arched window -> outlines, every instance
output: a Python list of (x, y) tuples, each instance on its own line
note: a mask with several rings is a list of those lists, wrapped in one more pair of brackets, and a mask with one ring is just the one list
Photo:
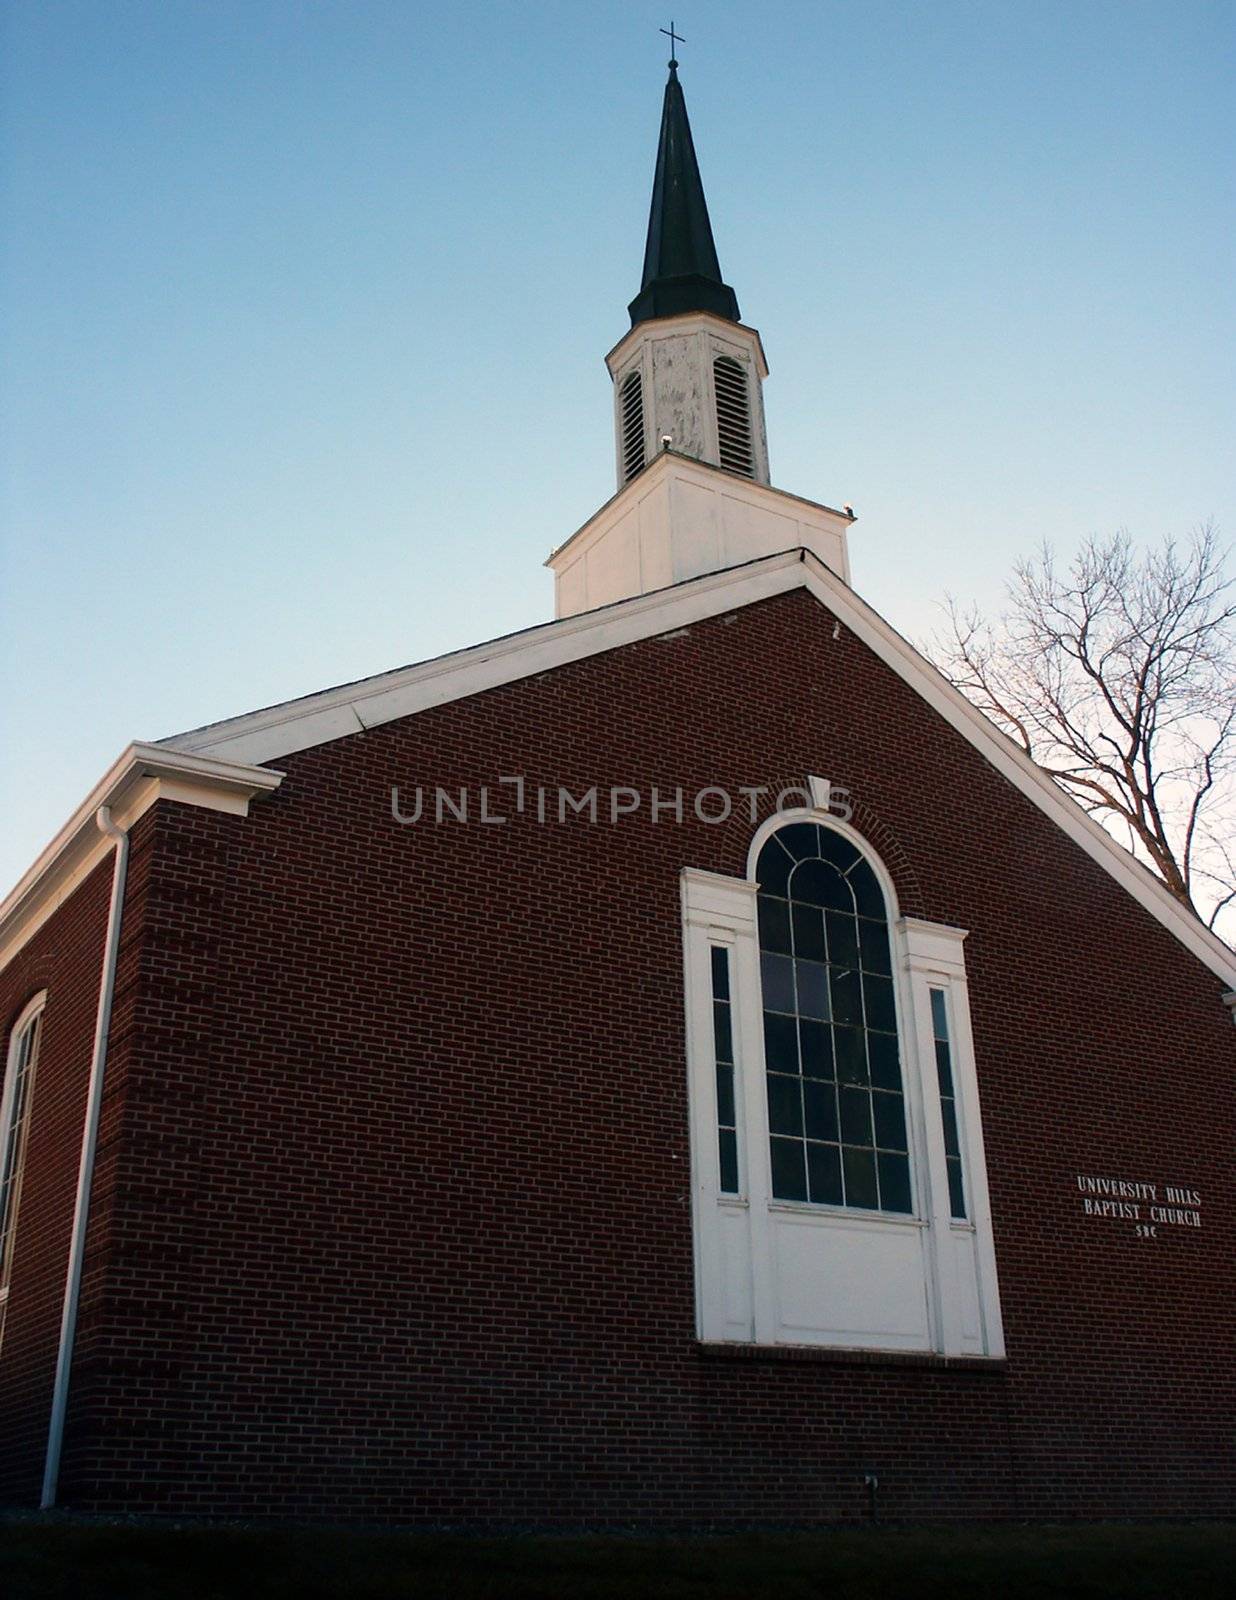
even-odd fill
[(717, 419), (719, 459), (721, 466), (753, 478), (755, 469), (747, 376), (741, 363), (727, 355), (714, 359), (713, 368)]
[[(681, 872), (692, 1149), (692, 1194), (699, 1336), (706, 1342), (824, 1345), (857, 1349), (924, 1351), (999, 1358), (1003, 1341), (964, 953), (965, 929), (900, 912), (892, 878), (867, 840), (823, 803), (768, 819), (751, 841), (745, 870), (730, 876), (687, 866)], [(824, 780), (811, 778), (812, 797), (832, 792)]]
[(623, 379), (620, 390), (620, 413), (622, 468), (624, 482), (632, 478), (644, 467), (646, 460), (644, 418), (642, 395), (642, 378), (639, 369), (634, 369)]
[(0, 1100), (0, 1341), (3, 1337), (4, 1320), (10, 1288), (18, 1209), (44, 1007), (46, 996), (42, 993), (26, 1007), (15, 1023), (10, 1036), (3, 1090)]
[(896, 1010), (884, 896), (872, 869), (854, 845), (827, 826), (803, 822), (784, 827), (767, 839), (756, 866), (772, 1191), (774, 1198), (906, 1214), (913, 1210)]

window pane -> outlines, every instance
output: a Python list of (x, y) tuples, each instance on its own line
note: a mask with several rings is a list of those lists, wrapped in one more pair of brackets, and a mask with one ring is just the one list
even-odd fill
[(881, 1210), (910, 1214), (912, 1210), (908, 1159), (907, 1155), (879, 1152), (877, 1158)]
[(716, 1058), (721, 1061), (733, 1061), (730, 1005), (724, 1002), (714, 1002), (714, 1029)]
[(944, 992), (939, 989), (931, 989), (930, 994), (933, 1023), (933, 1029), (936, 1039), (948, 1041), (949, 1036), (947, 1021), (947, 1012)]
[(796, 961), (795, 966), (797, 985), (797, 999), (799, 1014), (808, 1018), (827, 1019), (829, 1015), (829, 992), (828, 977), (829, 969), (819, 962)]
[(828, 969), (830, 977), (834, 1020), (840, 1023), (854, 1023), (861, 1024), (863, 1020), (860, 978), (857, 970), (834, 967)]
[(967, 1216), (960, 1160), (951, 1159), (946, 1162), (950, 1197), (950, 1208), (952, 1217), (958, 1220), (965, 1220)]
[(758, 900), (759, 933), (761, 949), (773, 953), (789, 953), (791, 948), (790, 937), (790, 915), (788, 902), (760, 894)]
[(903, 1151), (907, 1149), (903, 1099), (901, 1095), (884, 1092), (877, 1092), (872, 1095), (873, 1103), (876, 1146), (886, 1150)]
[(865, 975), (863, 981), (864, 1002), (867, 1027), (891, 1033), (896, 1031), (896, 1017), (892, 979), (874, 975)]
[(797, 1029), (794, 1017), (774, 1014), (765, 1012), (764, 1017), (765, 1056), (767, 1069), (774, 1072), (798, 1072)]
[(736, 1124), (733, 1067), (719, 1062), (716, 1068), (717, 1116), (719, 1126), (733, 1128)]
[(853, 896), (844, 878), (831, 866), (825, 862), (815, 859), (806, 861), (795, 868), (790, 879), (790, 896), (793, 900), (820, 907), (831, 907), (852, 912), (854, 905)]
[(845, 967), (857, 967), (859, 960), (858, 925), (854, 915), (843, 912), (830, 911), (825, 913), (829, 959), (831, 963)]
[(773, 836), (796, 862), (816, 857), (819, 849), (819, 831), (814, 823), (797, 823), (781, 829)]
[(854, 1145), (872, 1145), (873, 1139), (871, 1116), (871, 1096), (867, 1090), (845, 1086), (839, 1090), (842, 1139), (844, 1143)]
[(936, 1039), (935, 1044), (935, 1054), (940, 1091), (943, 1096), (951, 1097), (954, 1093), (951, 1069), (950, 1045), (944, 1040)]
[(864, 1035), (861, 1029), (846, 1027), (835, 1027), (833, 1033), (838, 1079), (846, 1082), (865, 1084), (867, 1080), (867, 1067), (864, 1048)]
[(867, 1039), (868, 1052), (871, 1071), (871, 1080), (874, 1086), (897, 1090), (901, 1090), (901, 1079), (897, 1041), (896, 1036), (869, 1033)]
[(729, 1000), (729, 966), (727, 949), (718, 946), (711, 946), (711, 957), (712, 989), (714, 1000)]
[(960, 1150), (954, 1102), (950, 1099), (942, 1101), (942, 1118), (946, 1156), (960, 1159)]
[(761, 959), (764, 1005), (765, 1009), (783, 1013), (793, 1013), (795, 1009), (793, 974), (793, 963), (789, 957), (772, 954), (764, 954)]
[(769, 1074), (767, 1080), (767, 1090), (770, 1131), (775, 1134), (801, 1136), (803, 1132), (801, 1079)]
[(847, 881), (853, 893), (858, 915), (884, 921), (886, 917), (883, 895), (873, 871), (866, 861), (860, 859), (847, 873)]
[(721, 1129), (719, 1133), (719, 1187), (722, 1193), (739, 1194), (737, 1147), (736, 1133), (731, 1129)]
[(878, 1197), (874, 1151), (869, 1149), (847, 1148), (843, 1150), (843, 1169), (845, 1196), (845, 1204), (866, 1209), (878, 1209)]
[(766, 844), (761, 851), (757, 865), (757, 877), (762, 890), (772, 895), (784, 896), (787, 892), (788, 878), (796, 861), (782, 845), (781, 838), (790, 830), (782, 830), (780, 834), (774, 835)]
[(802, 1073), (809, 1078), (832, 1079), (834, 1074), (831, 1031), (825, 1023), (803, 1019), (798, 1023), (801, 1052)]
[(805, 1132), (808, 1139), (838, 1142), (839, 1138), (835, 1088), (832, 1083), (804, 1080), (803, 1089)]
[(794, 903), (792, 916), (794, 952), (797, 957), (820, 962), (824, 961), (826, 955), (823, 914), (817, 907)]
[(841, 1205), (843, 1201), (841, 1174), (840, 1152), (835, 1145), (807, 1143), (807, 1154), (810, 1200), (819, 1204)]
[(886, 925), (882, 921), (878, 922), (864, 918), (858, 924), (861, 944), (863, 970), (887, 975), (891, 974), (891, 963)]
[(803, 1143), (797, 1139), (773, 1137), (770, 1141), (772, 1189), (775, 1198), (789, 1200), (807, 1200), (807, 1194)]
[(818, 848), (823, 859), (831, 864), (840, 872), (846, 872), (861, 859), (858, 849), (834, 830), (827, 828), (821, 828)]

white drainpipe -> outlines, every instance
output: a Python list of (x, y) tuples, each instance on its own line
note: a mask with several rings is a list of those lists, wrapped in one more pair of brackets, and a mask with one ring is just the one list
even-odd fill
[(58, 1356), (53, 1390), (41, 1509), (50, 1509), (55, 1505), (82, 1274), (85, 1243), (98, 1132), (125, 888), (129, 843), (128, 834), (114, 823), (109, 806), (100, 806), (95, 819), (100, 831), (116, 842), (111, 900), (106, 935), (74, 1214), (70, 1244)]

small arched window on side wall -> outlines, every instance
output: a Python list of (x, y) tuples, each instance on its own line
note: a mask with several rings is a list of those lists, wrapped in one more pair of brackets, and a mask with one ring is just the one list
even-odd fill
[(620, 390), (620, 418), (623, 482), (629, 481), (646, 465), (645, 435), (641, 372), (636, 369), (628, 373), (622, 382)]
[(46, 994), (42, 993), (30, 1002), (17, 1019), (10, 1033), (5, 1074), (0, 1102), (0, 1346), (3, 1341), (5, 1315), (10, 1292), (17, 1219)]
[(713, 367), (717, 422), (719, 459), (722, 467), (754, 478), (755, 468), (747, 375), (742, 364), (729, 356), (720, 356), (714, 359)]

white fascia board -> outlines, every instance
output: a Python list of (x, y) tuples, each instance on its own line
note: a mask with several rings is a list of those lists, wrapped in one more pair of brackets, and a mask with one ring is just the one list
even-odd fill
[(284, 778), (281, 772), (206, 755), (179, 752), (160, 745), (133, 743), (124, 751), (0, 905), (0, 970), (4, 967), (114, 846), (94, 823), (100, 805), (110, 807), (115, 823), (127, 831), (156, 801), (163, 799), (244, 816), (251, 800), (276, 789)]
[(807, 589), (973, 746), (999, 772), (1041, 810), (1217, 976), (1236, 988), (1236, 954), (1173, 896), (1151, 872), (1086, 813), (1066, 792), (957, 690), (926, 658), (809, 552), (804, 552)]
[[(204, 751), (246, 763), (272, 761), (343, 735), (370, 728), (719, 615), (805, 584), (801, 550), (796, 549), (546, 624), (538, 628), (374, 678), (188, 733), (168, 742), (171, 749)], [(338, 732), (322, 731), (337, 724)]]

